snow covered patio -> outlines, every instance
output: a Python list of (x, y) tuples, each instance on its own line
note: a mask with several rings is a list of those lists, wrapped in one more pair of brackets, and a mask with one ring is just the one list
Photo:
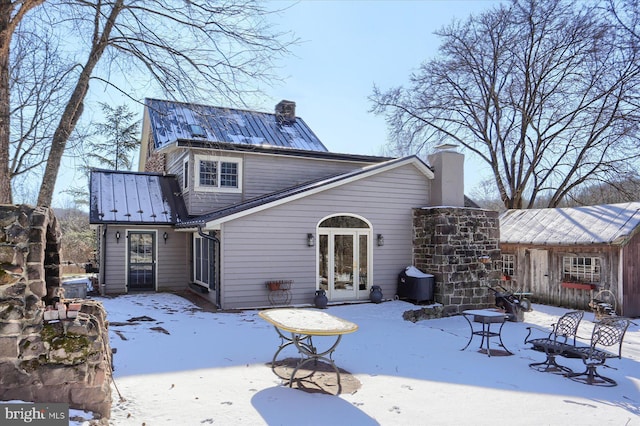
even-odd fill
[[(523, 323), (506, 323), (502, 332), (504, 343), (515, 355), (488, 357), (477, 352), (477, 341), (464, 351), (460, 350), (468, 340), (469, 326), (461, 316), (412, 323), (401, 318), (404, 311), (416, 309), (414, 305), (401, 301), (330, 306), (327, 312), (358, 324), (359, 330), (344, 337), (334, 357), (337, 366), (351, 373), (362, 385), (355, 393), (334, 396), (287, 388), (272, 372), (269, 364), (279, 341), (271, 325), (258, 317), (257, 311), (208, 313), (182, 297), (172, 294), (143, 294), (101, 299), (109, 315), (111, 345), (116, 351), (111, 425), (194, 425), (207, 424), (230, 425), (420, 425), (495, 425), (498, 421), (514, 425), (546, 424), (551, 425), (640, 425), (640, 320), (636, 319), (625, 336), (622, 360), (611, 360), (605, 374), (618, 382), (618, 386), (611, 388), (584, 385), (557, 375), (534, 371), (527, 364), (545, 359), (543, 354), (529, 350), (523, 342), (529, 325), (550, 326), (566, 309), (534, 304)], [(590, 337), (593, 315), (587, 312), (580, 328), (580, 336)], [(580, 371), (582, 361), (562, 359), (566, 364)]]

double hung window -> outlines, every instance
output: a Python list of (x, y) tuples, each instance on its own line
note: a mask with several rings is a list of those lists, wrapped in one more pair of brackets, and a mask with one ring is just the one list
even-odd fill
[(200, 191), (221, 192), (241, 192), (242, 159), (236, 158), (218, 157), (195, 155), (196, 175), (196, 190)]

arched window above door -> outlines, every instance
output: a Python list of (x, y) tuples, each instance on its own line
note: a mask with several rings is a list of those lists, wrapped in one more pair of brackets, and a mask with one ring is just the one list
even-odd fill
[(319, 225), (320, 228), (356, 228), (361, 229), (370, 227), (365, 221), (359, 218), (352, 216), (348, 216), (342, 215), (340, 216), (334, 216), (326, 219), (322, 221)]

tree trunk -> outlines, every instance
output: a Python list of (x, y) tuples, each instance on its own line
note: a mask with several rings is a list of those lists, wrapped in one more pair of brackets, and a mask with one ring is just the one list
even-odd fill
[[(88, 59), (81, 72), (76, 86), (64, 111), (54, 135), (40, 189), (37, 204), (47, 206), (51, 206), (54, 191), (62, 157), (68, 140), (82, 113), (84, 100), (88, 91), (91, 75), (109, 43), (109, 37), (117, 18), (123, 7), (123, 0), (118, 0), (113, 6), (101, 35), (96, 34), (92, 42), (92, 48), (88, 55)], [(102, 11), (98, 10), (95, 17), (96, 21), (96, 28), (102, 17)]]
[(10, 113), (10, 87), (9, 83), (10, 73), (10, 47), (13, 35), (17, 27), (27, 12), (43, 3), (45, 0), (24, 0), (20, 2), (15, 2), (11, 0), (0, 0), (0, 204), (9, 204), (13, 203), (11, 184), (11, 175), (9, 164), (10, 144), (11, 140)]
[(10, 125), (10, 109), (9, 70), (9, 55), (11, 39), (10, 19), (12, 7), (9, 0), (1, 0), (0, 3), (0, 204), (12, 204), (11, 178), (9, 167)]

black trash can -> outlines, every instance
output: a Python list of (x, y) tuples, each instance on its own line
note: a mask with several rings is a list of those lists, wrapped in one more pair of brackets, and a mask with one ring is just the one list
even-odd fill
[(432, 301), (434, 292), (434, 276), (430, 274), (427, 274), (412, 266), (408, 266), (404, 271), (399, 274), (397, 294), (398, 298), (414, 301), (418, 303), (425, 301)]

